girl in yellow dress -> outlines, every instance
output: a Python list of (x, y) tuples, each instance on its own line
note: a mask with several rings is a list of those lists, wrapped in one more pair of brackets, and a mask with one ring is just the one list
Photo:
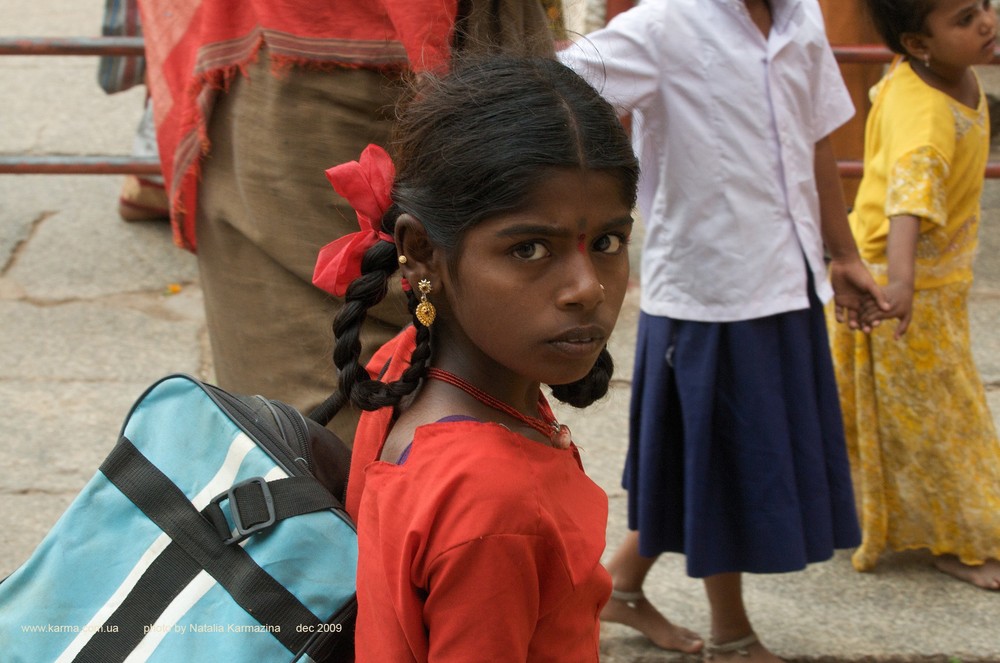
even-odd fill
[(889, 47), (899, 55), (881, 82), (872, 90), (873, 104), (866, 126), (865, 170), (850, 221), (859, 249), (893, 306), (885, 312), (871, 304), (862, 319), (898, 318), (898, 324), (883, 324), (869, 336), (832, 323), (830, 329), (850, 456), (863, 527), (863, 542), (852, 558), (857, 570), (872, 570), (883, 550), (930, 549), (938, 569), (983, 588), (1000, 590), (1000, 444), (971, 353), (967, 305), (980, 216), (980, 200), (989, 139), (988, 115), (984, 94), (971, 66), (991, 62), (996, 45), (997, 18), (989, 0), (866, 0), (877, 28)]

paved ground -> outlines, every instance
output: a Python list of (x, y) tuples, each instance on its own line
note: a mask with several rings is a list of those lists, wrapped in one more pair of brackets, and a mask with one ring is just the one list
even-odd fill
[[(148, 383), (169, 372), (185, 372), (212, 379), (194, 258), (172, 246), (166, 226), (121, 223), (114, 210), (121, 178), (110, 176), (0, 176), (0, 397), (7, 422), (0, 433), (0, 578), (22, 562), (91, 475), (115, 441), (123, 416)], [(924, 555), (915, 553), (890, 556), (871, 575), (852, 571), (846, 554), (797, 574), (746, 577), (747, 596), (759, 633), (779, 655), (798, 661), (1000, 661), (1000, 596), (964, 585), (935, 572)], [(141, 89), (109, 97), (97, 88), (93, 58), (5, 58), (0, 58), (0, 153), (127, 153), (143, 99)], [(632, 290), (614, 343), (620, 371), (611, 398), (583, 413), (562, 414), (585, 445), (588, 469), (610, 494), (609, 550), (615, 547), (624, 533), (624, 497), (617, 481), (623, 459), (637, 292)], [(975, 352), (996, 416), (1000, 410), (1000, 182), (990, 182), (986, 195), (981, 249), (971, 307)], [(65, 36), (98, 34), (102, 3), (0, 0), (0, 35)], [(707, 631), (708, 615), (700, 583), (685, 577), (680, 556), (666, 556), (654, 568), (646, 591), (668, 614), (694, 628)], [(605, 627), (603, 642), (604, 663), (685, 660), (660, 652), (623, 628)]]

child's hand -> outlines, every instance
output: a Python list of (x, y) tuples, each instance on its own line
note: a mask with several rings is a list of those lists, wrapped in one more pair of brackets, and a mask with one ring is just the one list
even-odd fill
[(862, 326), (875, 327), (879, 325), (882, 320), (890, 316), (879, 306), (878, 302), (871, 297), (866, 297), (862, 302), (858, 315), (859, 322)]
[(866, 315), (861, 315), (862, 309), (866, 302), (870, 302), (876, 310), (887, 311), (891, 305), (860, 259), (856, 256), (849, 259), (833, 259), (829, 266), (831, 284), (834, 290), (835, 316), (837, 321), (841, 323), (846, 322), (851, 329), (858, 329), (869, 334), (873, 327), (878, 325), (880, 318), (870, 312)]
[(870, 324), (877, 324), (877, 320), (895, 318), (900, 319), (894, 332), (894, 339), (898, 340), (906, 333), (912, 318), (912, 308), (914, 289), (912, 284), (901, 281), (891, 281), (881, 289), (890, 305), (888, 309), (880, 310), (874, 302), (867, 302), (863, 303), (860, 317), (862, 321), (866, 321)]

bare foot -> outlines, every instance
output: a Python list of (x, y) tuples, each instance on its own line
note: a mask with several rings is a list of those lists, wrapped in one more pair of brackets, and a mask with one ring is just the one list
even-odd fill
[(704, 642), (696, 633), (672, 623), (649, 602), (641, 592), (615, 592), (623, 597), (613, 595), (603, 609), (599, 619), (603, 621), (623, 624), (639, 631), (648, 638), (657, 646), (663, 649), (688, 653), (696, 653), (702, 650)]
[(1000, 590), (1000, 561), (993, 559), (989, 559), (982, 565), (969, 565), (963, 563), (952, 555), (935, 556), (935, 566), (941, 571), (981, 588), (991, 590)]
[(742, 663), (781, 663), (782, 660), (771, 652), (757, 639), (755, 635), (751, 634), (745, 638), (718, 644), (711, 644), (705, 648), (704, 660), (713, 663), (720, 663), (726, 661), (738, 661)]

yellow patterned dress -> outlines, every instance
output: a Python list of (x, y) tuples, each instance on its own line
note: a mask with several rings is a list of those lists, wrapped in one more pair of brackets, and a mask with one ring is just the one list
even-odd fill
[(967, 307), (980, 213), (979, 203), (988, 148), (988, 115), (983, 94), (976, 109), (970, 108), (922, 82), (906, 61), (898, 62), (872, 91), (873, 105), (866, 125), (865, 172), (850, 221), (860, 252), (878, 282), (886, 283), (886, 243), (891, 215), (912, 215), (921, 218), (912, 321), (904, 338), (893, 341), (895, 321), (882, 324), (868, 336), (836, 323), (828, 309), (832, 347), (863, 534), (862, 544), (851, 559), (858, 570), (870, 570), (884, 550), (928, 549), (935, 554), (953, 554), (966, 564), (979, 564), (990, 558), (1000, 559), (1000, 443), (971, 352)]

